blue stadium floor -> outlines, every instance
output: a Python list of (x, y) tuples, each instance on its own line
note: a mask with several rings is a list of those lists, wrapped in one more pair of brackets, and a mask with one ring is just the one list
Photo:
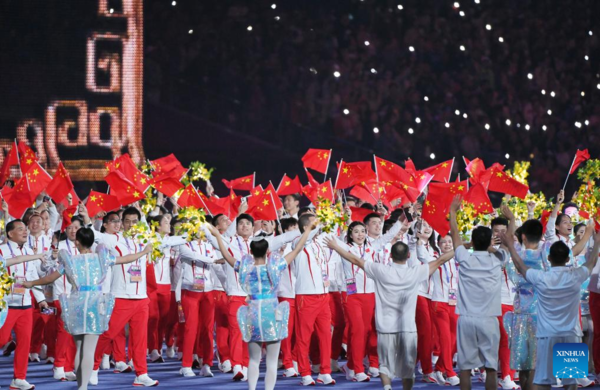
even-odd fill
[[(184, 378), (179, 375), (180, 363), (174, 359), (167, 359), (166, 363), (156, 364), (149, 364), (149, 376), (160, 381), (159, 387), (163, 388), (184, 389), (200, 388), (205, 389), (227, 389), (238, 390), (247, 389), (247, 382), (232, 382), (230, 374), (223, 374), (214, 367), (215, 377), (211, 378), (198, 377), (190, 378)], [(52, 366), (40, 363), (30, 363), (27, 380), (36, 386), (36, 389), (47, 390), (75, 390), (77, 387), (75, 382), (57, 382), (52, 377)], [(98, 386), (89, 388), (96, 390), (133, 389), (134, 373), (116, 374), (111, 371), (100, 371)], [(337, 383), (335, 389), (382, 389), (380, 379), (374, 379), (367, 383), (354, 383), (346, 381), (345, 376), (341, 373), (332, 374)], [(3, 389), (7, 389), (13, 376), (12, 357), (0, 357), (0, 385)], [(280, 371), (276, 387), (278, 389), (299, 389), (299, 380), (295, 378), (283, 378)], [(417, 376), (416, 389), (423, 390), (429, 390), (440, 389), (440, 386), (420, 382), (420, 376)], [(484, 389), (483, 385), (474, 376), (473, 381), (473, 389)], [(264, 364), (261, 368), (262, 372), (257, 389), (264, 388), (263, 376), (264, 372)], [(394, 388), (401, 389), (401, 383), (398, 379), (392, 383)], [(316, 375), (312, 376), (316, 379)]]

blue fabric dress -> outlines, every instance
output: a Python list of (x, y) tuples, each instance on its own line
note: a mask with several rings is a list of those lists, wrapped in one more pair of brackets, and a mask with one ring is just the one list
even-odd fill
[(240, 307), (237, 314), (238, 322), (244, 342), (270, 342), (279, 341), (288, 337), (289, 302), (278, 302), (277, 292), (281, 276), (287, 268), (287, 262), (277, 254), (273, 254), (268, 259), (265, 265), (255, 265), (253, 257), (248, 255), (244, 256), (241, 260), (236, 262), (235, 269), (238, 273), (241, 287), (248, 295), (249, 305)]
[(105, 293), (101, 290), (110, 266), (114, 266), (116, 260), (105, 247), (99, 246), (95, 253), (71, 255), (65, 250), (59, 251), (59, 273), (66, 274), (72, 284), (73, 289), (70, 295), (61, 294), (59, 298), (62, 310), (62, 316), (67, 332), (73, 335), (90, 334), (100, 335), (108, 329), (108, 325), (114, 306), (114, 295), (110, 293)]

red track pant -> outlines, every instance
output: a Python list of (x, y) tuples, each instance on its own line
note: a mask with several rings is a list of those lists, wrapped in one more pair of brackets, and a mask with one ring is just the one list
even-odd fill
[(154, 349), (161, 351), (166, 330), (166, 326), (168, 319), (171, 297), (170, 284), (158, 284), (156, 290), (148, 295), (150, 300), (148, 327), (148, 347), (149, 351), (156, 350)]
[(513, 311), (513, 305), (506, 305), (502, 304), (502, 316), (498, 318), (500, 330), (499, 355), (499, 363), (503, 378), (509, 375), (513, 380), (516, 371), (510, 369), (510, 355), (509, 342), (507, 333), (504, 328), (503, 321), (503, 317), (505, 313)]
[(178, 317), (178, 311), (176, 299), (174, 291), (170, 291), (170, 298), (169, 311), (167, 315), (165, 327), (165, 336), (164, 336), (167, 347), (172, 347), (175, 341), (175, 337), (177, 333)]
[(9, 308), (8, 314), (5, 323), (0, 330), (0, 345), (5, 345), (11, 338), (11, 333), (14, 328), (16, 336), (17, 342), (14, 358), (14, 378), (19, 379), (26, 379), (28, 364), (28, 357), (32, 335), (33, 312), (33, 308), (23, 309), (17, 309)]
[(288, 369), (293, 368), (293, 361), (297, 360), (293, 346), (295, 342), (294, 329), (295, 329), (296, 311), (295, 298), (288, 298), (278, 297), (280, 303), (285, 301), (289, 303), (290, 309), (289, 319), (288, 326), (288, 337), (282, 340), (281, 341), (281, 349), (283, 368)]
[(453, 368), (452, 358), (456, 350), (456, 341), (457, 321), (458, 317), (455, 312), (456, 306), (450, 305), (444, 302), (432, 302), (434, 308), (436, 328), (437, 330), (440, 349), (439, 359), (437, 361), (435, 370), (443, 373), (448, 377), (456, 376), (457, 375)]
[(247, 343), (243, 342), (237, 319), (237, 312), (240, 307), (246, 305), (246, 297), (238, 296), (229, 296), (229, 309), (228, 313), (229, 335), (229, 342), (232, 366), (239, 365), (247, 368), (249, 360), (248, 347)]
[(590, 312), (594, 326), (593, 347), (592, 345), (593, 360), (596, 373), (600, 373), (600, 294), (590, 291), (589, 304), (590, 308)]
[(321, 374), (331, 374), (331, 314), (328, 294), (320, 294), (318, 295), (296, 295), (296, 321), (295, 325), (296, 345), (296, 354), (298, 361), (300, 376), (304, 376), (311, 375), (311, 369), (308, 357), (312, 333), (316, 331), (319, 340), (321, 365), (320, 370)]
[(434, 331), (430, 304), (431, 300), (422, 296), (418, 296), (417, 300), (416, 315), (416, 320), (418, 339), (417, 350), (418, 348), (417, 358), (421, 363), (421, 367), (424, 375), (427, 375), (433, 372), (432, 359), (433, 345)]
[(345, 327), (346, 322), (345, 322), (342, 298), (342, 294), (339, 292), (329, 292), (330, 302), (330, 308), (332, 319), (333, 332), (332, 336), (331, 359), (335, 360), (339, 359), (341, 353)]
[(192, 367), (194, 350), (198, 353), (199, 358), (203, 359), (203, 364), (207, 364), (212, 365), (213, 356), (214, 308), (214, 298), (212, 292), (196, 292), (185, 290), (181, 290), (181, 302), (185, 317), (185, 323), (183, 324), (182, 345), (182, 367)]
[[(44, 315), (40, 312), (37, 306), (33, 309), (33, 317), (32, 334), (37, 336), (31, 339), (30, 353), (39, 353), (41, 349), (41, 345), (45, 344), (47, 348), (47, 356), (51, 357), (55, 357), (56, 329), (56, 315)], [(31, 302), (35, 302), (34, 297)]]
[(371, 333), (375, 333), (373, 327), (375, 304), (375, 293), (368, 293), (366, 294), (357, 294), (347, 295), (344, 307), (348, 314), (349, 336), (350, 347), (348, 361), (348, 367), (356, 372), (355, 374), (364, 373), (364, 367), (363, 360), (368, 350), (370, 366), (375, 367), (379, 367), (376, 346), (376, 334), (374, 339)]
[(54, 359), (54, 367), (63, 367), (66, 373), (74, 371), (74, 361), (76, 353), (76, 346), (72, 335), (65, 330), (64, 323), (61, 316), (62, 311), (60, 301), (58, 299), (49, 305), (56, 307), (57, 311), (56, 316), (56, 345)]
[(147, 364), (146, 360), (147, 348), (147, 332), (149, 308), (149, 299), (126, 299), (116, 298), (115, 305), (109, 323), (109, 328), (99, 338), (95, 353), (94, 371), (98, 369), (103, 355), (112, 342), (123, 330), (126, 324), (129, 324), (130, 350), (137, 376), (147, 373)]
[(225, 291), (213, 290), (213, 296), (215, 303), (215, 309), (216, 339), (217, 349), (219, 357), (219, 361), (222, 363), (228, 360), (231, 360), (229, 344), (228, 305), (228, 298)]

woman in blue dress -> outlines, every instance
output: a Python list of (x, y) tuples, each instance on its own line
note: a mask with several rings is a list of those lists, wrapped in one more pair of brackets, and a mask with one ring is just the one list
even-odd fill
[(277, 365), (281, 340), (288, 337), (289, 302), (278, 302), (277, 293), (281, 276), (305, 245), (309, 235), (316, 225), (304, 232), (292, 251), (283, 257), (276, 253), (268, 253), (269, 243), (262, 237), (255, 237), (250, 244), (251, 255), (247, 255), (240, 259), (235, 259), (227, 249), (219, 232), (212, 225), (208, 225), (209, 230), (217, 239), (220, 250), (226, 262), (235, 269), (239, 276), (240, 284), (248, 295), (248, 306), (243, 306), (238, 310), (237, 319), (244, 341), (248, 343), (250, 361), (248, 369), (248, 385), (250, 390), (255, 390), (259, 375), (259, 365), (261, 357), (262, 344), (266, 343), (266, 364), (265, 389), (270, 390), (275, 387), (277, 372)]
[(50, 284), (63, 275), (67, 275), (73, 289), (70, 295), (63, 294), (59, 297), (62, 309), (62, 317), (66, 330), (75, 338), (77, 349), (75, 360), (75, 369), (79, 390), (86, 390), (93, 368), (95, 348), (99, 337), (107, 328), (114, 305), (114, 297), (110, 292), (110, 273), (112, 265), (131, 263), (151, 252), (151, 245), (147, 246), (143, 251), (123, 257), (113, 257), (104, 246), (99, 246), (94, 254), (91, 249), (94, 242), (94, 230), (82, 228), (77, 231), (76, 238), (76, 245), (80, 254), (72, 256), (66, 250), (61, 250), (58, 255), (59, 261), (58, 270), (38, 280), (25, 282), (26, 287), (30, 288), (34, 286)]

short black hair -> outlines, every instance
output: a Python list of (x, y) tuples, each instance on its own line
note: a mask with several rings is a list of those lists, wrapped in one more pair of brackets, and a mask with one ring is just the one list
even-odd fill
[(502, 217), (497, 217), (493, 219), (492, 218), (491, 225), (492, 228), (497, 225), (500, 225), (508, 227), (509, 226), (509, 222), (506, 218)]
[(250, 248), (251, 254), (255, 257), (264, 257), (268, 251), (269, 245), (267, 240), (263, 238), (263, 240), (256, 241), (252, 241), (250, 244)]
[(371, 204), (366, 202), (364, 203), (359, 207), (361, 208), (370, 210), (375, 211), (375, 206), (374, 206)]
[(375, 213), (370, 213), (364, 217), (363, 222), (366, 226), (370, 221), (370, 220), (374, 218), (378, 218), (383, 220), (383, 218), (379, 213), (373, 212)]
[(136, 215), (138, 218), (138, 220), (141, 220), (141, 216), (142, 218), (140, 211), (136, 208), (132, 206), (130, 207), (128, 207), (123, 211), (122, 216), (121, 218), (123, 219), (128, 215)]
[(542, 238), (543, 234), (543, 226), (541, 222), (535, 218), (531, 220), (526, 220), (520, 228), (520, 234), (516, 235), (519, 239), (522, 234), (526, 237), (528, 242), (533, 243), (539, 243)]
[(388, 233), (389, 229), (398, 221), (390, 219), (384, 221), (383, 227), (382, 230), (382, 234)]
[(305, 229), (310, 223), (310, 219), (314, 217), (315, 219), (316, 217), (312, 214), (308, 214), (304, 213), (298, 220), (298, 226), (301, 233), (303, 233)]
[(397, 241), (391, 248), (391, 256), (394, 262), (400, 262), (405, 261), (408, 259), (409, 253), (409, 246), (404, 243), (400, 241)]
[(205, 222), (209, 224), (212, 224), (213, 222), (214, 217), (210, 215), (205, 215), (204, 218), (205, 218)]
[(299, 218), (303, 215), (307, 213), (313, 214), (313, 210), (311, 207), (307, 206), (306, 206), (304, 207), (299, 208), (298, 214), (298, 218)]
[(562, 213), (558, 215), (555, 224), (555, 226), (559, 226), (562, 221), (565, 218), (569, 218), (570, 220), (570, 216), (566, 214)]
[(294, 226), (298, 226), (298, 221), (296, 218), (290, 217), (289, 218), (285, 218), (281, 219), (281, 228), (283, 232), (285, 232), (289, 229)]
[(568, 202), (564, 204), (562, 208), (562, 212), (564, 213), (567, 208), (573, 207), (579, 210), (579, 206), (576, 203), (572, 202)]
[(550, 248), (549, 257), (550, 263), (554, 266), (564, 266), (568, 262), (570, 254), (570, 249), (565, 243), (561, 241), (556, 241)]
[(15, 229), (16, 227), (15, 225), (18, 223), (25, 223), (20, 219), (14, 219), (6, 225), (5, 229), (7, 237), (8, 237), (8, 233)]
[(83, 227), (79, 229), (76, 234), (76, 241), (78, 241), (83, 247), (87, 248), (91, 248), (94, 243), (94, 233), (92, 229)]
[(224, 216), (225, 215), (221, 213), (219, 214), (214, 215), (212, 219), (211, 224), (216, 227), (216, 226), (218, 223), (218, 219), (222, 216)]
[(236, 219), (236, 227), (239, 225), (242, 220), (246, 220), (250, 222), (253, 226), (254, 224), (254, 218), (248, 214), (243, 213), (239, 215), (238, 216)]
[(84, 224), (82, 216), (76, 215), (71, 218), (71, 224), (73, 224), (75, 222), (79, 222), (82, 227)]
[(492, 232), (490, 228), (482, 226), (477, 226), (472, 232), (472, 238), (473, 246), (475, 251), (486, 251), (490, 247), (491, 243), (492, 236)]
[(399, 220), (402, 215), (404, 214), (404, 210), (401, 208), (397, 208), (390, 213), (390, 218), (389, 216), (388, 220), (396, 221)]
[(289, 194), (284, 196), (284, 199), (289, 196), (293, 197), (295, 201), (296, 201), (300, 202), (301, 198), (301, 195), (297, 193), (293, 193), (295, 194)]

